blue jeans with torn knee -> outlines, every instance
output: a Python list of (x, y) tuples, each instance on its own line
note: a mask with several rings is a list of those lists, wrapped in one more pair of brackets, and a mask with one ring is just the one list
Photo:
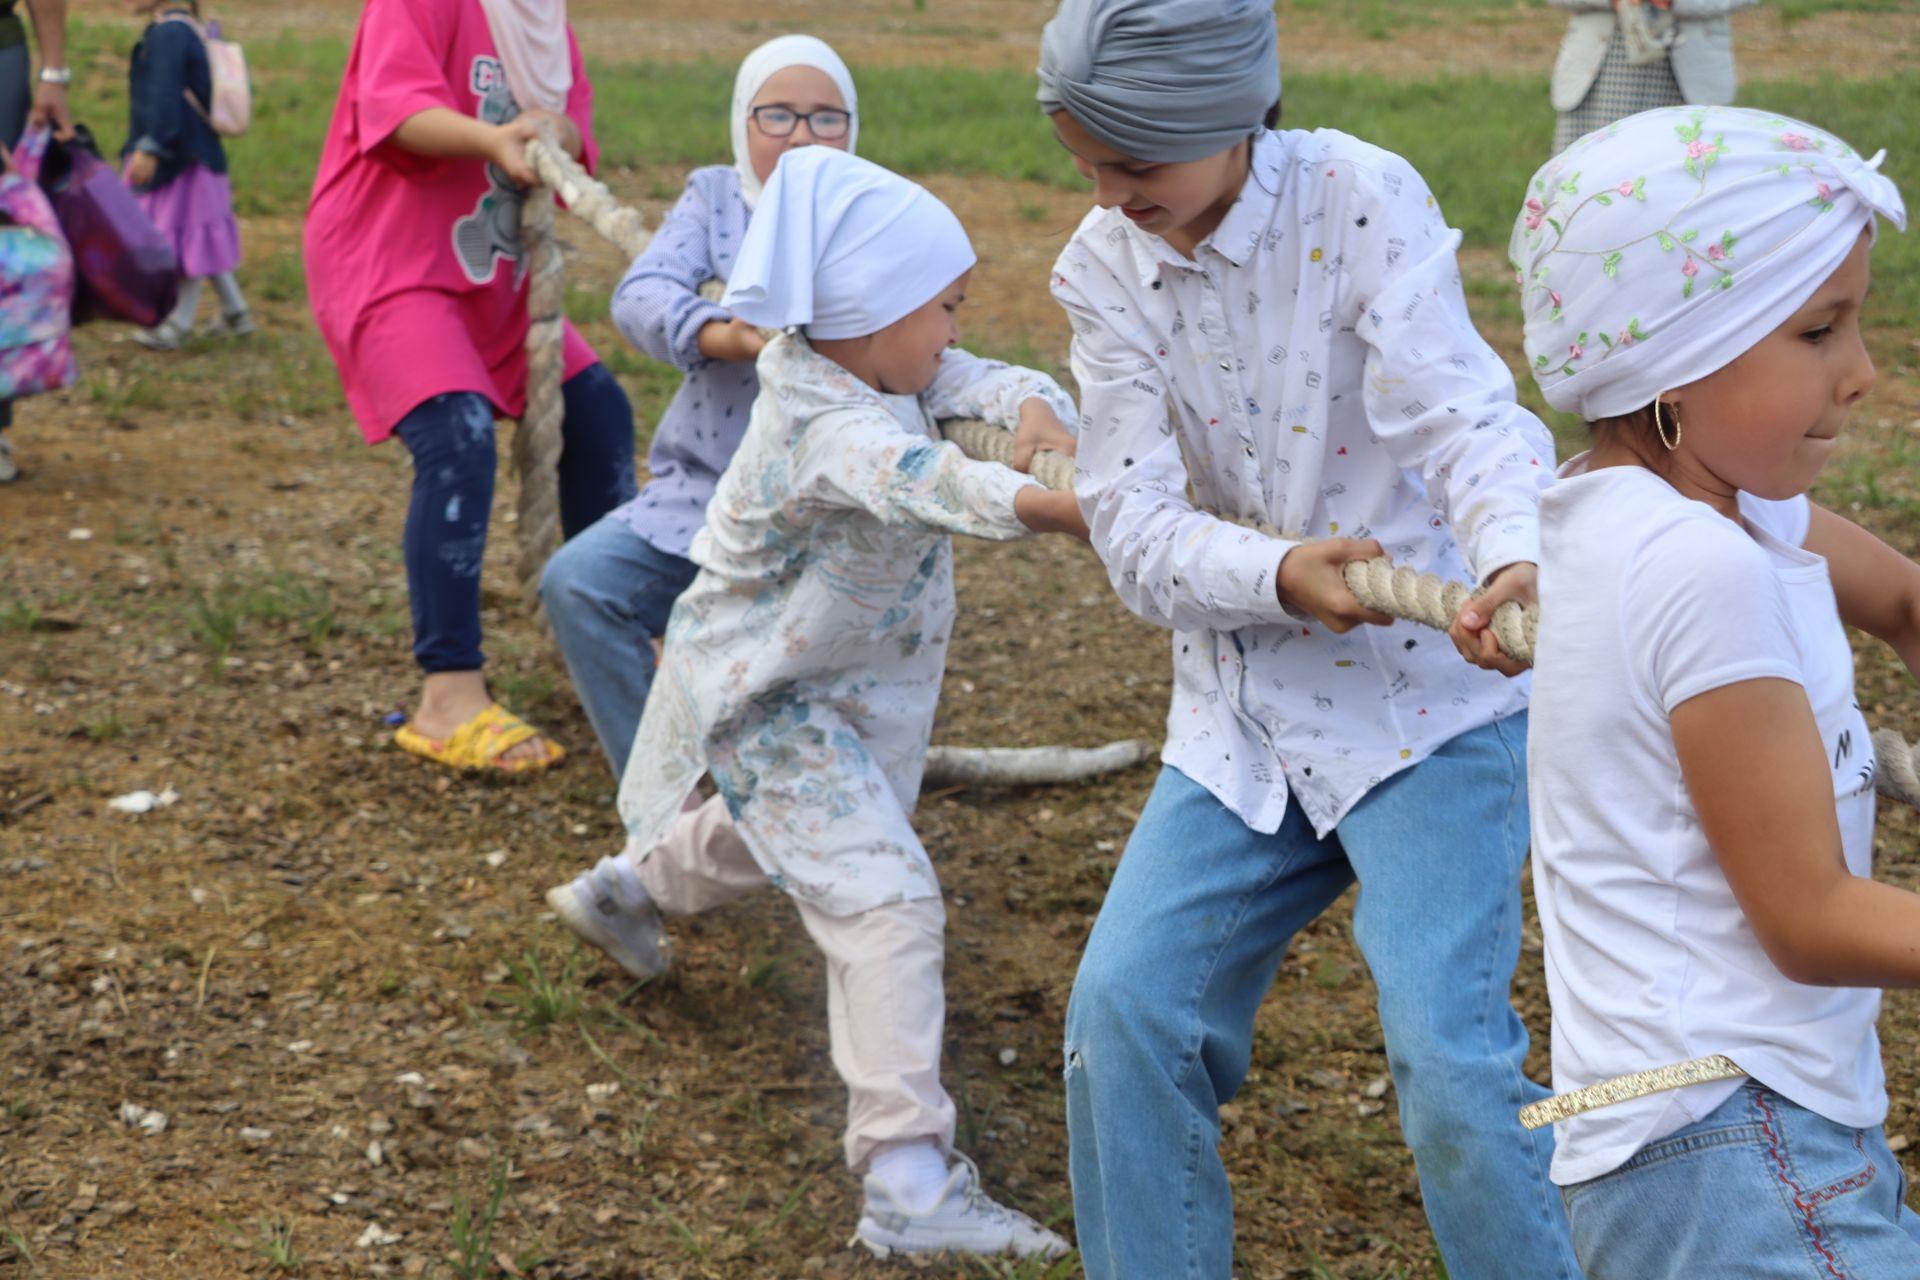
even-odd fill
[(1547, 1092), (1522, 1073), (1528, 1037), (1509, 1000), (1521, 933), (1520, 876), (1528, 845), (1524, 712), (1454, 738), (1426, 760), (1378, 785), (1322, 840), (1295, 804), (1276, 834), (1255, 833), (1205, 789), (1172, 767), (1165, 767), (1125, 850), (1089, 940), (1068, 1007), (1065, 1050), (1071, 1173), (1079, 1244), (1089, 1280), (1224, 1280), (1232, 1273), (1232, 1197), (1218, 1149), (1218, 1107), (1233, 1097), (1250, 1066), (1255, 1016), (1293, 936), (1358, 879), (1355, 935), (1379, 990), (1379, 1011), (1405, 1137), (1415, 1156), (1428, 1220), (1451, 1275), (1474, 1280), (1574, 1280), (1579, 1277), (1560, 1195), (1550, 1182), (1551, 1133), (1523, 1131), (1515, 1113)]
[[(493, 407), (486, 397), (470, 391), (437, 395), (415, 407), (394, 429), (414, 457), (414, 478), (403, 538), (417, 663), (427, 673), (481, 670), (480, 579), (493, 496), (497, 456)], [(633, 420), (630, 402), (612, 374), (596, 362), (563, 383), (563, 451), (557, 468), (563, 533), (569, 539), (635, 493)]]

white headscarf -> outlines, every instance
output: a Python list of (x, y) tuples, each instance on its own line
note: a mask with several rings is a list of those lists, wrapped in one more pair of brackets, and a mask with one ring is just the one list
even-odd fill
[(827, 75), (838, 89), (850, 118), (845, 150), (850, 153), (855, 150), (859, 121), (854, 83), (846, 65), (831, 47), (813, 36), (787, 35), (768, 41), (749, 53), (738, 69), (732, 99), (730, 131), (735, 167), (740, 177), (742, 196), (749, 209), (756, 207), (763, 185), (753, 170), (748, 151), (748, 117), (755, 98), (768, 79), (783, 69), (798, 66), (814, 68)]
[(568, 36), (566, 0), (481, 0), (493, 41), (515, 100), (521, 109), (541, 109), (557, 113), (564, 112), (572, 85), (571, 59)]
[(744, 320), (768, 329), (805, 325), (810, 338), (855, 338), (875, 333), (931, 301), (977, 261), (964, 229), (950, 210), (924, 188), (873, 163), (830, 148), (806, 147), (783, 153), (746, 232), (722, 305)]
[(1895, 184), (1877, 171), (1885, 152), (1863, 161), (1848, 145), (1809, 124), (1753, 109), (1688, 106), (1647, 111), (1585, 136), (1537, 172), (1510, 241), (1509, 255), (1521, 283), (1526, 352), (1532, 371), (1550, 405), (1593, 421), (1641, 410), (1663, 392), (1699, 380), (1732, 362), (1791, 316), (1838, 267), (1877, 213), (1904, 230), (1905, 210)]

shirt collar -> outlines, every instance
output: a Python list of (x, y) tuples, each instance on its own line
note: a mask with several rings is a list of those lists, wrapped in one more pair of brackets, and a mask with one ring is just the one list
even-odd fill
[[(1264, 129), (1254, 136), (1248, 175), (1240, 193), (1218, 226), (1196, 249), (1211, 248), (1238, 267), (1245, 266), (1269, 222), (1272, 204), (1282, 189), (1287, 148), (1280, 134)], [(1141, 284), (1149, 288), (1161, 277), (1163, 265), (1191, 272), (1196, 264), (1182, 255), (1160, 237), (1146, 234), (1126, 223), (1135, 247), (1135, 258)]]

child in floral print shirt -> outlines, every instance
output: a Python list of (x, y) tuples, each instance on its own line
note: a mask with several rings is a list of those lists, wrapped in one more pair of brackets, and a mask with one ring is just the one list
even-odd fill
[[(725, 305), (746, 322), (785, 329), (757, 359), (761, 386), (743, 442), (720, 482), (691, 554), (702, 570), (672, 611), (663, 658), (620, 787), (628, 851), (548, 895), (563, 921), (639, 976), (661, 972), (667, 961), (660, 916), (693, 914), (773, 883), (791, 896), (809, 933), (827, 956), (832, 1059), (849, 1087), (847, 1163), (867, 1176), (858, 1239), (877, 1254), (951, 1251), (1055, 1255), (1067, 1249), (1060, 1237), (984, 1197), (970, 1161), (953, 1155), (954, 1105), (941, 1086), (943, 919), (938, 878), (910, 823), (955, 612), (949, 534), (1008, 540), (1038, 530), (1086, 534), (1073, 500), (1002, 466), (971, 461), (936, 435), (937, 418), (974, 417), (1017, 430), (1020, 454), (1042, 445), (1071, 453), (1073, 405), (1049, 377), (949, 349), (974, 256), (954, 215), (921, 188), (841, 151), (811, 147), (785, 153), (757, 207), (734, 268)], [(702, 805), (694, 786), (708, 773), (720, 793)]]

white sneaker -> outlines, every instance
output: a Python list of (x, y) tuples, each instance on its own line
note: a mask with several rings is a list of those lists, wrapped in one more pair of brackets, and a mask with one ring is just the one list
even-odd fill
[(898, 1205), (887, 1185), (870, 1176), (864, 1182), (866, 1203), (853, 1240), (881, 1259), (900, 1254), (962, 1253), (966, 1254), (1058, 1258), (1071, 1250), (1067, 1241), (1024, 1214), (996, 1203), (980, 1189), (977, 1169), (969, 1157), (955, 1151), (951, 1173), (941, 1195), (931, 1208), (913, 1213)]
[(668, 968), (672, 951), (657, 907), (648, 899), (639, 910), (628, 909), (616, 898), (612, 875), (600, 873), (608, 860), (603, 860), (599, 867), (549, 891), (545, 895), (550, 906), (576, 936), (602, 950), (638, 980), (656, 977)]

